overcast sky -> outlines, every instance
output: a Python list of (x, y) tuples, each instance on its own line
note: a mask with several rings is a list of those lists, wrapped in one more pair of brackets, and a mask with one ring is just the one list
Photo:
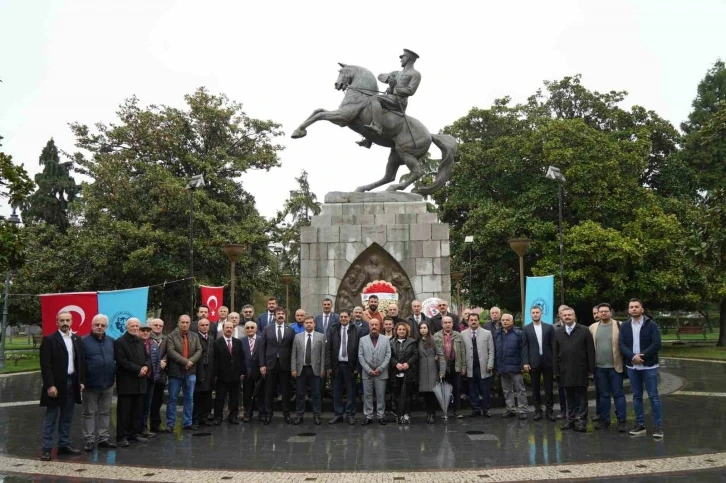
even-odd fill
[[(475, 107), (489, 107), (494, 99), (508, 94), (516, 102), (523, 101), (546, 81), (580, 73), (587, 88), (600, 91), (628, 90), (627, 106), (635, 103), (653, 110), (677, 126), (687, 117), (698, 82), (718, 57), (726, 57), (726, 1), (517, 1), (377, 2), (257, 1), (251, 2), (144, 0), (0, 0), (0, 134), (4, 137), (2, 149), (33, 174), (39, 172), (38, 156), (50, 136), (63, 151), (75, 150), (68, 123), (114, 122), (117, 105), (135, 93), (143, 102), (183, 107), (183, 96), (202, 86), (243, 103), (248, 116), (281, 122), (285, 133), (281, 169), (247, 174), (243, 180), (263, 215), (271, 217), (281, 206), (302, 169), (308, 170), (312, 188), (321, 200), (328, 191), (347, 191), (381, 177), (388, 154), (385, 148), (362, 149), (355, 144), (358, 134), (323, 122), (310, 127), (306, 139), (292, 140), (288, 136), (315, 108), (336, 109), (343, 95), (333, 89), (339, 62), (365, 66), (376, 74), (396, 69), (402, 48), (414, 50), (421, 56), (415, 67), (423, 74), (421, 86), (409, 103), (408, 112), (435, 133)], [(8, 213), (4, 202), (0, 214)]]

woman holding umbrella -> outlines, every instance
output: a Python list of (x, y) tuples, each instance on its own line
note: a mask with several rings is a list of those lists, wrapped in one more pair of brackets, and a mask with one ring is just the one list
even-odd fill
[(419, 326), (419, 338), (418, 342), (419, 364), (418, 384), (420, 393), (424, 394), (424, 400), (427, 413), (427, 424), (433, 424), (437, 405), (437, 400), (433, 391), (436, 383), (444, 378), (446, 371), (446, 361), (442, 349), (435, 344), (434, 338), (429, 326), (428, 322), (422, 322)]
[(410, 404), (413, 385), (415, 381), (417, 363), (418, 359), (418, 352), (416, 341), (410, 337), (410, 327), (408, 323), (404, 322), (399, 322), (395, 327), (394, 331), (395, 337), (391, 339), (391, 351), (390, 366), (393, 380), (394, 400), (397, 401), (397, 422), (400, 424), (410, 424)]

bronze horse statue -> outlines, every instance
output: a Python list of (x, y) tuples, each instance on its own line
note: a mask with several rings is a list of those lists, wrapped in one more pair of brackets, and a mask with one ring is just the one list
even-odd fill
[(404, 163), (409, 169), (411, 174), (405, 181), (388, 186), (387, 191), (403, 190), (426, 174), (421, 166), (420, 159), (426, 155), (432, 142), (441, 150), (442, 156), (435, 179), (430, 186), (421, 186), (414, 191), (425, 196), (443, 187), (450, 175), (458, 145), (453, 136), (438, 134), (430, 134), (426, 127), (415, 118), (392, 111), (386, 111), (383, 119), (382, 134), (378, 135), (364, 126), (371, 124), (372, 118), (370, 103), (371, 97), (379, 93), (377, 80), (370, 71), (362, 67), (343, 64), (339, 64), (341, 68), (335, 85), (336, 89), (346, 93), (338, 109), (333, 111), (317, 109), (292, 133), (292, 138), (303, 138), (307, 133), (306, 128), (317, 121), (323, 120), (331, 122), (342, 127), (347, 127), (361, 134), (377, 145), (391, 148), (384, 177), (372, 183), (358, 187), (355, 191), (360, 192), (368, 191), (394, 181), (399, 167)]

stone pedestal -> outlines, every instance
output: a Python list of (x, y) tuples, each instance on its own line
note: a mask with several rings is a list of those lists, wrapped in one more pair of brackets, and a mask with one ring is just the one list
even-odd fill
[[(438, 222), (437, 214), (426, 212), (426, 203), (420, 195), (399, 192), (349, 193), (332, 192), (326, 195), (321, 214), (312, 218), (312, 225), (301, 230), (301, 307), (309, 314), (319, 314), (321, 300), (326, 297), (332, 298), (336, 309), (353, 307), (341, 307), (337, 300), (340, 295), (347, 305), (351, 299), (355, 305), (361, 305), (360, 290), (377, 273), (383, 273), (399, 290), (402, 295), (409, 293), (402, 301), (402, 317), (410, 314), (410, 302), (415, 298), (422, 300), (433, 297), (451, 300), (449, 225)], [(380, 262), (380, 266), (370, 266), (371, 256)]]

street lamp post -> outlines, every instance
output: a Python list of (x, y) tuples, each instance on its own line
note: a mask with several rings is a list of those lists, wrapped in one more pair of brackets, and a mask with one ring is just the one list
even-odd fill
[(190, 217), (189, 222), (190, 240), (189, 244), (190, 260), (189, 259), (190, 267), (190, 314), (194, 314), (194, 293), (195, 289), (194, 278), (194, 232), (193, 227), (194, 217), (193, 213), (194, 205), (194, 201), (193, 194), (195, 189), (199, 188), (203, 188), (206, 184), (202, 175), (194, 175), (186, 186), (186, 189), (189, 190), (190, 196)]
[[(0, 370), (5, 370), (5, 354), (6, 334), (9, 305), (9, 293), (11, 274), (9, 267), (6, 273), (4, 292), (4, 302), (2, 314), (2, 324), (0, 330)], [(20, 219), (14, 207), (13, 211), (7, 221), (12, 225), (16, 225), (20, 223)]]
[(508, 241), (511, 248), (519, 257), (520, 286), (521, 302), (522, 325), (524, 325), (525, 315), (525, 286), (524, 263), (523, 257), (527, 252), (531, 244), (531, 240), (527, 238), (513, 238)]
[(287, 314), (290, 314), (289, 299), (289, 286), (293, 278), (294, 277), (290, 274), (283, 274), (282, 277), (283, 283), (285, 284), (286, 292), (286, 310)]
[(460, 315), (463, 312), (461, 298), (460, 284), (464, 274), (464, 272), (462, 271), (451, 272), (451, 277), (454, 281), (456, 285), (457, 295), (457, 307)]
[(564, 281), (564, 254), (563, 233), (562, 229), (563, 221), (563, 185), (566, 181), (559, 168), (550, 165), (545, 176), (548, 179), (553, 180), (558, 182), (558, 193), (559, 215), (559, 235), (560, 279), (560, 305), (564, 305), (565, 296)]
[(472, 282), (472, 247), (474, 239), (474, 236), (468, 235), (470, 236), (465, 236), (464, 243), (468, 245), (469, 249), (469, 301), (471, 304), (471, 299), (473, 291)]
[(231, 302), (230, 305), (230, 312), (235, 311), (235, 302), (236, 274), (236, 262), (239, 257), (244, 251), (244, 245), (238, 244), (228, 244), (222, 247), (225, 254), (231, 262), (231, 270), (230, 293)]

